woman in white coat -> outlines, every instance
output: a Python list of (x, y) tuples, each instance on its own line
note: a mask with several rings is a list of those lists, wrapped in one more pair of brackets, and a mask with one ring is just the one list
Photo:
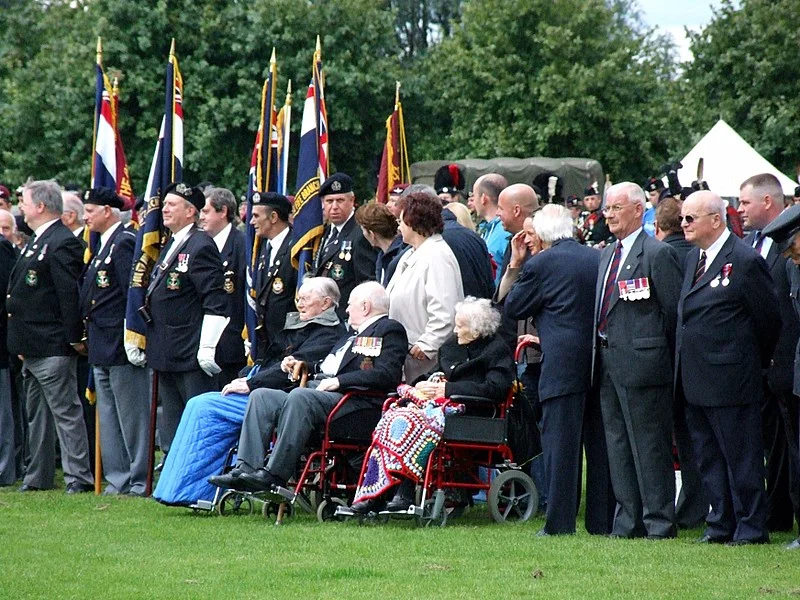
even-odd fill
[(411, 247), (402, 257), (387, 288), (390, 299), (389, 317), (402, 323), (406, 329), (410, 347), (404, 369), (405, 382), (413, 383), (420, 375), (427, 373), (436, 363), (439, 348), (452, 335), (456, 304), (464, 299), (460, 270), (455, 256), (441, 235), (443, 229), (442, 208), (440, 201), (423, 192), (417, 192), (400, 198), (399, 229), (405, 242)]

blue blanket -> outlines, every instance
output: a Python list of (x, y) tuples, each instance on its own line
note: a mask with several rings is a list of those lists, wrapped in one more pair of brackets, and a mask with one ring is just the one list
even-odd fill
[(201, 500), (213, 500), (216, 487), (207, 482), (207, 478), (222, 472), (228, 451), (237, 444), (248, 400), (248, 395), (232, 394), (225, 396), (218, 392), (210, 392), (192, 398), (187, 404), (153, 495), (156, 500), (169, 505), (189, 505)]

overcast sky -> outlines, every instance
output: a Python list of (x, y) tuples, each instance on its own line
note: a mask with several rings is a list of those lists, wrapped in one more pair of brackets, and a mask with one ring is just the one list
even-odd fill
[[(713, 9), (718, 8), (723, 3), (719, 0), (638, 0), (643, 19), (647, 25), (661, 29), (663, 32), (671, 34), (675, 40), (681, 60), (691, 60), (688, 42), (684, 34), (684, 27), (696, 30), (702, 29), (713, 18)], [(735, 4), (739, 4), (738, 0)]]

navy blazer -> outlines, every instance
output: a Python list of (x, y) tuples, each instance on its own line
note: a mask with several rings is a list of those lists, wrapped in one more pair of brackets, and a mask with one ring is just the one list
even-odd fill
[[(344, 392), (350, 390), (365, 390), (385, 392), (394, 392), (402, 379), (402, 371), (408, 348), (408, 341), (405, 329), (400, 323), (386, 316), (382, 316), (357, 335), (343, 357), (336, 375), (339, 381), (339, 391)], [(352, 351), (361, 338), (377, 338), (381, 344), (378, 356), (369, 356)], [(334, 345), (331, 352), (340, 347), (347, 341), (351, 334), (345, 334)], [(312, 365), (311, 372), (318, 373), (322, 360)]]
[[(328, 248), (319, 247), (318, 252), (323, 252), (313, 263), (318, 266), (312, 270), (312, 275), (329, 277), (335, 281), (340, 290), (341, 298), (337, 310), (337, 314), (342, 322), (347, 320), (346, 308), (351, 291), (359, 284), (369, 280), (375, 280), (375, 269), (377, 252), (364, 237), (360, 227), (353, 216), (343, 225), (337, 244), (330, 244)], [(325, 229), (323, 240), (329, 235), (332, 225), (328, 224)], [(346, 246), (345, 242), (350, 245), (349, 255), (342, 249)]]
[(124, 365), (128, 362), (124, 347), (124, 320), (136, 238), (134, 233), (120, 224), (112, 234), (100, 253), (94, 257), (86, 267), (83, 277), (80, 294), (81, 314), (86, 326), (88, 350), (88, 363), (97, 366), (107, 366)]
[[(12, 244), (0, 235), (0, 289), (4, 290), (8, 288), (9, 277), (12, 270), (17, 259), (17, 254)], [(0, 369), (9, 367), (9, 355), (6, 344), (7, 330), (6, 298), (4, 294), (0, 298)]]
[(212, 239), (197, 227), (193, 227), (181, 248), (173, 254), (162, 273), (158, 272), (169, 247), (167, 243), (158, 260), (151, 278), (159, 278), (148, 298), (152, 320), (146, 327), (146, 353), (148, 365), (155, 370), (170, 372), (184, 372), (199, 369), (196, 356), (199, 346), (202, 323), (204, 315), (226, 316), (227, 304), (226, 294), (223, 290), (223, 267), (218, 250)]
[(70, 345), (82, 341), (84, 327), (80, 315), (78, 281), (83, 269), (83, 249), (81, 243), (61, 221), (57, 220), (38, 237), (27, 245), (16, 263), (10, 275), (6, 303), (8, 318), (8, 349), (10, 353), (31, 357), (72, 356), (76, 354)]
[[(768, 385), (773, 392), (793, 390), (794, 374), (794, 359), (797, 345), (800, 338), (800, 323), (793, 307), (789, 278), (787, 273), (786, 264), (788, 259), (784, 258), (778, 250), (777, 246), (774, 242), (770, 247), (765, 260), (775, 286), (779, 307), (782, 325), (776, 348), (772, 356), (772, 362), (767, 374)], [(746, 244), (753, 246), (755, 242), (755, 233), (750, 233), (743, 239)]]
[(244, 326), (244, 313), (246, 298), (245, 282), (246, 278), (246, 237), (244, 233), (232, 227), (220, 254), (223, 268), (223, 288), (226, 295), (227, 304), (226, 313), (230, 320), (221, 337), (216, 349), (215, 362), (219, 365), (241, 365), (246, 362), (242, 334)]
[(590, 385), (592, 347), (595, 328), (593, 316), (594, 295), (600, 252), (581, 245), (573, 239), (562, 239), (527, 260), (520, 276), (506, 297), (504, 305), (505, 315), (514, 321), (532, 317), (541, 339), (542, 361), (539, 391), (542, 402), (558, 396), (586, 392)]
[(272, 266), (268, 266), (269, 258), (266, 254), (267, 240), (262, 238), (254, 284), (256, 299), (258, 321), (257, 332), (257, 359), (259, 359), (279, 333), (283, 330), (287, 314), (295, 310), (295, 294), (297, 286), (297, 270), (291, 264), (292, 232), (290, 229), (274, 258)]
[(492, 298), (494, 291), (494, 279), (489, 251), (484, 240), (476, 232), (466, 228), (458, 223), (454, 214), (448, 210), (443, 210), (442, 215), (444, 223), (443, 238), (450, 248), (458, 262), (462, 279), (462, 284), (464, 296), (473, 296), (479, 298)]
[[(731, 233), (718, 254), (695, 286), (693, 281), (700, 250), (696, 248), (688, 255), (678, 311), (676, 362), (676, 389), (682, 391), (687, 401), (693, 405), (713, 407), (761, 403), (763, 393), (762, 370), (768, 367), (780, 333), (781, 320), (776, 292), (765, 261), (742, 240)], [(723, 268), (730, 270), (726, 285), (723, 276)]]

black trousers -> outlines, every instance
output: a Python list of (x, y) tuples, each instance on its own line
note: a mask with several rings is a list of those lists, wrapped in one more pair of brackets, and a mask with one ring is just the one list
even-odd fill
[(766, 470), (768, 517), (767, 526), (770, 531), (792, 531), (796, 519), (800, 524), (800, 479), (798, 465), (797, 399), (790, 391), (772, 391), (764, 384), (764, 400), (761, 407), (762, 429), (766, 462)]

